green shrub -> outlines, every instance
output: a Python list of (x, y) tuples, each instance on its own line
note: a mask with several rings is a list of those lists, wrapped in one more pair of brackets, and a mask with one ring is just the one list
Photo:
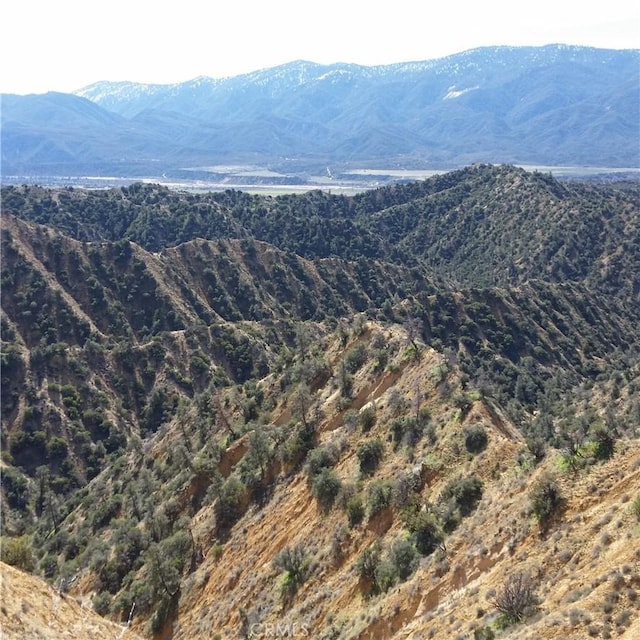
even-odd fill
[(368, 356), (366, 344), (360, 343), (349, 349), (345, 356), (345, 367), (348, 373), (353, 374), (357, 372), (362, 367), (366, 361)]
[(410, 541), (400, 536), (393, 542), (387, 554), (381, 559), (379, 549), (373, 548), (367, 555), (363, 554), (359, 560), (359, 569), (362, 577), (366, 576), (370, 581), (370, 577), (373, 573), (372, 591), (379, 593), (384, 593), (399, 582), (404, 582), (414, 573), (419, 563), (418, 553)]
[(285, 571), (280, 580), (279, 591), (280, 597), (284, 604), (288, 604), (293, 598), (299, 587), (290, 572)]
[(273, 446), (271, 440), (261, 427), (256, 427), (251, 433), (248, 440), (247, 448), (247, 452), (238, 465), (238, 472), (242, 483), (256, 493), (260, 490), (266, 477), (269, 466), (273, 456)]
[(388, 363), (389, 355), (386, 349), (377, 349), (374, 353), (375, 362), (374, 367), (375, 374), (379, 374), (383, 372)]
[(344, 559), (350, 540), (349, 528), (343, 524), (335, 528), (331, 537), (331, 543), (330, 547), (331, 553), (331, 557), (335, 566), (339, 566)]
[(466, 429), (465, 440), (465, 446), (468, 452), (475, 454), (482, 452), (488, 446), (488, 438), (486, 430), (482, 424), (476, 424)]
[(391, 505), (392, 501), (394, 486), (390, 481), (373, 480), (368, 487), (368, 495), (367, 504), (369, 517), (372, 517), (381, 511), (387, 508)]
[(54, 578), (58, 571), (58, 562), (55, 556), (50, 554), (46, 554), (40, 562), (39, 567), (42, 574), (45, 579), (49, 579)]
[(636, 518), (637, 521), (640, 522), (640, 494), (638, 494), (635, 498), (632, 503), (632, 512)]
[(611, 432), (602, 424), (598, 424), (591, 430), (589, 439), (579, 445), (577, 443), (569, 442), (561, 460), (561, 469), (575, 472), (592, 464), (598, 461), (603, 461), (613, 457), (615, 450), (615, 440)]
[(402, 442), (408, 446), (415, 446), (420, 440), (423, 434), (425, 423), (413, 416), (405, 416), (394, 419), (390, 424), (393, 444), (395, 450)]
[(546, 528), (549, 524), (554, 516), (562, 507), (564, 500), (559, 487), (554, 478), (550, 476), (546, 475), (537, 481), (530, 491), (529, 496), (532, 510), (539, 522), (541, 527)]
[(334, 449), (327, 447), (318, 447), (308, 452), (305, 464), (305, 470), (309, 482), (313, 482), (314, 478), (323, 470), (328, 469), (334, 466), (338, 459), (338, 452)]
[(326, 468), (321, 470), (319, 474), (314, 479), (312, 487), (312, 492), (314, 496), (323, 510), (328, 511), (332, 508), (336, 498), (341, 488), (341, 481), (335, 472)]
[(164, 627), (170, 613), (171, 599), (166, 597), (162, 597), (159, 602), (149, 622), (149, 628), (152, 634), (156, 635), (160, 633)]
[(123, 498), (121, 494), (116, 494), (98, 503), (95, 507), (90, 517), (90, 521), (93, 531), (96, 532), (103, 527), (109, 524), (109, 522), (119, 514), (123, 503)]
[(365, 549), (360, 555), (355, 564), (355, 570), (359, 577), (368, 587), (370, 591), (375, 591), (376, 587), (376, 573), (381, 557), (381, 545), (378, 539), (373, 544)]
[(224, 552), (224, 548), (222, 544), (218, 543), (216, 543), (211, 547), (211, 551), (210, 552), (214, 560), (217, 560), (221, 558)]
[(26, 477), (18, 471), (10, 467), (4, 467), (2, 471), (1, 481), (3, 490), (7, 500), (8, 505), (12, 508), (21, 510), (25, 509), (28, 503), (28, 483)]
[(546, 454), (546, 450), (547, 446), (544, 440), (540, 437), (535, 436), (531, 436), (527, 438), (526, 444), (528, 452), (530, 453), (533, 458), (534, 464), (538, 464), (544, 458)]
[(487, 626), (482, 626), (474, 630), (474, 637), (473, 635), (474, 640), (495, 640), (495, 633), (491, 627)]
[(419, 557), (417, 552), (411, 541), (401, 536), (394, 541), (389, 551), (389, 560), (394, 568), (398, 579), (402, 582), (406, 581), (414, 572), (417, 568), (419, 561)]
[(463, 518), (471, 514), (482, 497), (483, 491), (482, 481), (477, 476), (473, 475), (466, 478), (458, 478), (448, 483), (441, 496), (441, 500), (454, 502)]
[(360, 465), (360, 470), (363, 475), (370, 475), (374, 473), (378, 466), (383, 456), (384, 450), (382, 442), (378, 438), (362, 442), (357, 449), (357, 455)]
[(243, 500), (247, 489), (238, 477), (232, 475), (226, 480), (221, 489), (215, 509), (216, 519), (219, 528), (224, 529), (230, 528), (242, 514)]
[(295, 432), (292, 437), (285, 442), (282, 448), (282, 459), (296, 468), (304, 461), (309, 452), (314, 447), (315, 435), (315, 427), (313, 423), (309, 422), (302, 422), (297, 425)]
[(406, 520), (407, 529), (411, 532), (417, 551), (422, 555), (426, 556), (434, 552), (444, 539), (444, 533), (437, 517), (433, 514), (421, 509), (411, 513)]
[(30, 538), (26, 535), (14, 538), (3, 537), (0, 543), (0, 559), (5, 563), (27, 572), (33, 571), (35, 567), (35, 563)]
[(143, 607), (132, 591), (124, 589), (120, 591), (118, 595), (112, 600), (110, 611), (113, 614), (117, 614), (119, 621), (126, 622), (135, 601), (135, 612), (140, 613), (148, 610), (148, 607)]
[(350, 431), (354, 429), (359, 420), (359, 412), (353, 408), (349, 408), (344, 412), (343, 417), (343, 423), (348, 429)]
[(95, 595), (92, 601), (93, 607), (94, 609), (99, 615), (104, 616), (109, 612), (111, 604), (112, 598), (110, 594), (106, 592), (102, 592)]
[(174, 597), (179, 591), (184, 567), (188, 558), (193, 551), (192, 546), (192, 537), (184, 530), (179, 530), (170, 536), (149, 546), (145, 553), (146, 563), (149, 570), (148, 580), (156, 601), (170, 599)]
[[(353, 376), (348, 373), (345, 367), (342, 367), (339, 374), (339, 386), (340, 390), (341, 400), (350, 399), (353, 389)], [(345, 407), (349, 405), (349, 402), (344, 402)]]
[(346, 504), (346, 509), (349, 525), (352, 527), (356, 526), (362, 522), (365, 514), (365, 510), (361, 495), (355, 494), (349, 498)]
[(615, 441), (610, 431), (603, 426), (599, 426), (594, 429), (592, 436), (594, 457), (598, 460), (606, 460), (612, 457), (614, 453), (614, 449)]
[(377, 564), (375, 572), (375, 591), (381, 593), (387, 592), (398, 581), (398, 576), (396, 568), (389, 557), (384, 557)]
[(453, 403), (460, 411), (460, 419), (462, 420), (470, 410), (473, 404), (473, 399), (470, 394), (461, 392), (455, 395), (453, 399)]
[(47, 443), (47, 449), (48, 455), (50, 460), (54, 461), (58, 461), (64, 459), (68, 454), (68, 446), (66, 441), (62, 438), (58, 436), (53, 436)]
[(365, 433), (371, 430), (371, 428), (375, 425), (376, 419), (376, 410), (374, 406), (370, 405), (360, 411), (358, 418), (361, 429)]

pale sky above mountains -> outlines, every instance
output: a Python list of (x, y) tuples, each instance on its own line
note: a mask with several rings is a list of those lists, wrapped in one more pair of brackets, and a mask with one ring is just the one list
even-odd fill
[(567, 44), (619, 49), (640, 48), (640, 4), (635, 0), (611, 0), (595, 3), (578, 3), (571, 0), (540, 0), (524, 3), (502, 0), (427, 3), (422, 0), (400, 0), (376, 5), (364, 0), (326, 0), (310, 3), (293, 0), (233, 0), (206, 3), (200, 0), (160, 3), (147, 0), (114, 0), (92, 3), (76, 0), (7, 0), (0, 11), (3, 28), (0, 40), (0, 92), (21, 94), (54, 91), (70, 92), (100, 80), (163, 83), (181, 82), (203, 75), (217, 78), (232, 76), (301, 59), (321, 63), (350, 62), (367, 66), (438, 58), (481, 46)]

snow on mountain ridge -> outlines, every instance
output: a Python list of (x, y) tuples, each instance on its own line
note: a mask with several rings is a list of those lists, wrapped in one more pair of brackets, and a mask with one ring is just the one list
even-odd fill
[(200, 76), (182, 83), (164, 84), (144, 84), (132, 82), (97, 82), (73, 93), (86, 98), (105, 108), (130, 117), (149, 107), (157, 108), (171, 102), (174, 110), (176, 97), (186, 105), (189, 101), (199, 101), (202, 109), (209, 101), (227, 100), (233, 95), (240, 96), (256, 90), (263, 97), (276, 98), (320, 83), (343, 84), (351, 82), (355, 86), (361, 82), (383, 85), (389, 81), (429, 83), (436, 82), (446, 94), (447, 87), (487, 87), (507, 73), (514, 77), (525, 68), (549, 66), (561, 62), (573, 63), (588, 62), (597, 51), (604, 64), (613, 62), (622, 51), (558, 44), (539, 47), (498, 46), (477, 48), (436, 59), (367, 66), (350, 63), (323, 64), (300, 60), (239, 75), (216, 79), (206, 76)]
[(294, 80), (300, 85), (316, 80), (332, 71), (342, 71), (368, 78), (394, 74), (417, 74), (434, 68), (439, 74), (451, 73), (456, 74), (462, 70), (487, 65), (504, 67), (512, 63), (513, 56), (522, 51), (527, 52), (526, 60), (530, 62), (553, 62), (561, 54), (570, 54), (570, 59), (575, 60), (597, 49), (575, 45), (551, 44), (541, 47), (491, 46), (475, 48), (443, 57), (421, 61), (411, 61), (369, 66), (347, 63), (321, 64), (304, 60), (298, 60), (273, 67), (264, 68), (243, 74), (218, 78), (199, 76), (191, 80), (177, 83), (157, 84), (138, 83), (130, 81), (98, 81), (73, 92), (75, 95), (99, 102), (109, 96), (116, 95), (125, 98), (143, 94), (152, 95), (168, 91), (178, 87), (199, 87), (205, 85), (213, 87), (232, 82), (246, 81), (260, 85), (275, 81)]
[(469, 92), (479, 89), (478, 85), (464, 89), (457, 89), (455, 85), (452, 85), (447, 92), (443, 98), (443, 100), (454, 99), (459, 97)]
[(102, 105), (111, 100), (129, 100), (144, 95), (151, 97), (167, 90), (171, 85), (137, 83), (129, 81), (114, 82), (108, 81), (99, 81), (73, 92), (74, 95), (85, 98)]

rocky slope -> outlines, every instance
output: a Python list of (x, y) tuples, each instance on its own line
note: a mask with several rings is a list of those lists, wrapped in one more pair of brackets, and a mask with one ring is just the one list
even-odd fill
[[(496, 623), (497, 611), (492, 602), (510, 576), (529, 572), (540, 604), (530, 620), (505, 630), (504, 637), (568, 638), (632, 636), (639, 623), (637, 591), (640, 587), (640, 559), (636, 544), (640, 531), (630, 505), (640, 481), (640, 444), (637, 439), (620, 442), (613, 461), (575, 473), (560, 473), (558, 453), (552, 451), (538, 468), (531, 468), (521, 433), (489, 402), (475, 401), (464, 418), (449, 398), (442, 398), (436, 383), (441, 360), (434, 352), (424, 354), (418, 362), (401, 363), (391, 386), (383, 378), (367, 382), (351, 407), (375, 405), (376, 425), (366, 435), (336, 419), (329, 390), (319, 390), (327, 419), (319, 423), (319, 445), (338, 448), (341, 453), (335, 468), (344, 485), (351, 483), (365, 495), (368, 481), (360, 475), (356, 452), (363, 438), (380, 436), (388, 450), (374, 478), (397, 483), (411, 474), (420, 474), (414, 498), (433, 509), (448, 482), (459, 476), (476, 476), (482, 480), (483, 492), (476, 509), (447, 537), (443, 548), (422, 559), (416, 571), (407, 581), (394, 586), (386, 593), (370, 595), (356, 568), (359, 556), (378, 541), (387, 553), (397, 539), (407, 535), (400, 507), (396, 503), (349, 529), (344, 512), (337, 508), (327, 513), (316, 503), (304, 474), (277, 479), (265, 505), (250, 507), (220, 549), (206, 551), (206, 541), (212, 539), (213, 511), (204, 508), (194, 519), (193, 533), (204, 545), (205, 557), (185, 584), (171, 632), (175, 638), (195, 638), (208, 631), (232, 638), (248, 627), (256, 637), (268, 637), (272, 628), (294, 629), (293, 637), (354, 638), (473, 637), (474, 631)], [(419, 387), (435, 427), (435, 442), (428, 440), (409, 450), (401, 447), (394, 453), (388, 439), (396, 393), (400, 392), (409, 405)], [(567, 504), (549, 529), (543, 532), (531, 514), (530, 494), (537, 481), (548, 473), (556, 475)], [(283, 547), (302, 544), (309, 554), (309, 574), (290, 604), (283, 604), (281, 596), (282, 573), (273, 562)], [(489, 435), (489, 446), (474, 457), (464, 447), (464, 430), (481, 423)]]
[[(2, 219), (2, 560), (70, 588), (58, 605), (92, 630), (90, 609), (123, 626), (143, 637), (167, 638), (300, 636), (330, 638), (633, 637), (638, 625), (640, 424), (635, 186), (565, 185), (508, 167), (475, 167), (423, 183), (381, 189), (349, 200), (318, 193), (272, 199), (231, 192), (197, 197), (142, 185), (98, 194), (24, 187), (5, 191)], [(34, 602), (6, 605), (2, 612), (13, 634), (18, 622), (35, 637), (57, 623), (51, 616), (51, 592), (34, 584)], [(342, 229), (329, 250), (321, 229)], [(504, 605), (514, 588), (525, 604)], [(478, 235), (484, 236), (485, 259), (478, 257)], [(436, 235), (437, 219), (448, 219), (447, 229)], [(544, 255), (556, 266), (544, 270)]]

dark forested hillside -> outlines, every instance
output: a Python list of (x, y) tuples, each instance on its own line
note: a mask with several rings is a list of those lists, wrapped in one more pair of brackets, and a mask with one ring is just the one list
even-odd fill
[[(241, 322), (258, 322), (277, 343), (284, 340), (270, 323), (335, 320), (361, 312), (385, 322), (416, 322), (421, 340), (458, 354), (469, 379), (487, 381), (506, 403), (527, 380), (524, 405), (531, 410), (544, 394), (545, 382), (563, 369), (569, 383), (607, 371), (613, 354), (637, 351), (640, 233), (637, 183), (601, 184), (561, 183), (548, 176), (510, 167), (480, 165), (410, 184), (385, 187), (348, 198), (320, 192), (274, 197), (252, 196), (239, 192), (188, 194), (144, 184), (103, 191), (9, 187), (3, 190), (2, 311), (6, 366), (18, 376), (3, 376), (3, 412), (13, 432), (25, 419), (18, 410), (26, 381), (62, 376), (60, 367), (91, 369), (91, 349), (111, 354), (114, 344), (127, 345), (126, 351), (154, 341), (174, 343), (173, 332), (191, 334), (205, 373), (216, 361), (224, 378), (243, 382), (268, 368), (268, 359)], [(144, 423), (146, 397), (159, 382), (158, 373), (146, 359), (138, 366), (131, 358), (129, 368), (110, 365), (110, 393), (126, 389), (137, 424)], [(182, 361), (175, 385), (188, 394), (207, 383), (207, 375), (197, 383)], [(221, 326), (232, 337), (226, 352), (215, 346), (219, 331)], [(77, 382), (79, 373), (64, 374)], [(93, 403), (87, 390), (84, 404)]]
[(507, 166), (478, 165), (418, 182), (384, 187), (350, 197), (314, 191), (302, 195), (258, 196), (235, 191), (201, 194), (175, 192), (159, 186), (139, 184), (105, 191), (47, 190), (37, 187), (12, 187), (2, 190), (3, 210), (25, 220), (50, 225), (81, 241), (129, 240), (152, 252), (193, 239), (255, 238), (306, 258), (333, 257), (351, 260), (370, 258), (398, 264), (426, 266), (432, 273), (466, 286), (512, 285), (535, 278), (553, 281), (586, 281), (595, 286), (637, 295), (640, 289), (638, 255), (640, 189), (637, 182), (598, 184), (559, 181), (548, 175)]
[[(189, 576), (205, 561), (201, 547), (233, 551), (235, 522), (256, 510), (266, 519), (280, 487), (303, 491), (301, 505), (316, 501), (324, 516), (339, 502), (348, 515), (350, 531), (386, 531), (373, 504), (410, 531), (414, 552), (429, 556), (470, 515), (482, 493), (479, 477), (456, 477), (477, 460), (484, 483), (493, 482), (502, 462), (483, 462), (482, 449), (504, 437), (520, 473), (527, 473), (555, 450), (574, 473), (611, 457), (618, 441), (638, 437), (640, 337), (640, 190), (637, 183), (563, 183), (545, 174), (504, 166), (477, 165), (423, 181), (385, 187), (349, 197), (314, 191), (301, 195), (257, 196), (235, 191), (195, 194), (172, 191), (151, 183), (98, 191), (21, 186), (2, 189), (1, 372), (2, 518), (7, 542), (2, 558), (52, 580), (80, 575), (97, 611), (125, 621), (132, 610), (150, 635), (173, 623), (181, 597), (198, 592)], [(386, 451), (394, 469), (420, 464), (424, 478), (411, 499), (397, 478), (372, 479)], [(429, 511), (434, 539), (417, 536), (424, 526), (413, 501), (437, 479), (444, 481)], [(383, 596), (402, 574), (383, 579), (374, 572), (361, 586), (364, 594)], [(341, 486), (336, 470), (341, 455), (343, 467), (359, 459), (361, 476)], [(300, 583), (280, 597), (294, 599)], [(366, 499), (367, 526), (359, 530)], [(265, 611), (277, 611), (279, 603), (264, 603)], [(233, 612), (237, 605), (221, 596)]]

